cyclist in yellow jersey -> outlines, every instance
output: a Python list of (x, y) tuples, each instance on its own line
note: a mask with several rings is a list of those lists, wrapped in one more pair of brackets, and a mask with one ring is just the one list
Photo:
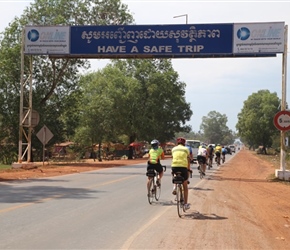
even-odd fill
[[(178, 145), (173, 148), (172, 151), (172, 165), (171, 163), (172, 170), (172, 174), (176, 173), (177, 172), (181, 172), (181, 175), (184, 179), (183, 183), (184, 195), (184, 207), (186, 210), (190, 208), (190, 204), (188, 202), (188, 182), (187, 182), (189, 175), (188, 176), (188, 171), (190, 171), (190, 153), (189, 149), (185, 146), (186, 141), (184, 138), (180, 137), (181, 138), (177, 138), (177, 143)], [(176, 195), (176, 187), (175, 185), (172, 194)]]
[[(147, 172), (150, 169), (155, 169), (158, 173), (157, 185), (160, 186), (161, 184), (161, 179), (163, 175), (163, 168), (160, 162), (160, 160), (165, 158), (163, 149), (160, 147), (159, 146), (159, 141), (155, 139), (151, 141), (151, 148), (149, 151), (149, 156), (147, 168)], [(149, 178), (148, 176), (147, 186), (148, 188), (149, 182)]]
[(220, 159), (222, 151), (222, 148), (220, 144), (216, 144), (218, 145), (215, 147), (216, 163), (217, 161), (220, 165)]

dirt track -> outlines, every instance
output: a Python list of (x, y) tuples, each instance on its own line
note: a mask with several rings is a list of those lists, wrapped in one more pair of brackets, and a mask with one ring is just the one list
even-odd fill
[(201, 185), (190, 192), (190, 198), (193, 210), (191, 216), (194, 220), (194, 226), (191, 226), (191, 240), (182, 248), (195, 249), (284, 249), (290, 249), (290, 185), (286, 185), (268, 180), (269, 176), (274, 173), (276, 167), (269, 163), (263, 161), (251, 152), (242, 149), (231, 161), (225, 163), (211, 178), (207, 178)]
[[(276, 167), (268, 162), (263, 161), (252, 152), (246, 150), (242, 150), (230, 161), (225, 163), (213, 176), (205, 178), (198, 187), (190, 188), (189, 199), (191, 203), (191, 208), (188, 213), (181, 223), (182, 228), (176, 227), (168, 228), (168, 235), (175, 235), (170, 240), (163, 241), (161, 236), (159, 248), (168, 249), (279, 249), (290, 249), (290, 185), (288, 185), (268, 180), (270, 175), (273, 175)], [(50, 165), (46, 167), (32, 170), (23, 170), (0, 173), (0, 181), (21, 179), (38, 178), (94, 170), (98, 168), (109, 167), (126, 164), (128, 165), (147, 161), (139, 158), (138, 160), (128, 160), (104, 162), (103, 163), (93, 162), (78, 164), (72, 166), (54, 167)], [(180, 235), (177, 230), (183, 230), (183, 237), (179, 239), (175, 236)]]

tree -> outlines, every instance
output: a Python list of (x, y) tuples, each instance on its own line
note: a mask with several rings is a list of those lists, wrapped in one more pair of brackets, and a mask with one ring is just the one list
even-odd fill
[(172, 139), (177, 132), (190, 132), (190, 126), (184, 124), (191, 119), (192, 112), (190, 108), (190, 104), (185, 101), (185, 90), (186, 84), (178, 79), (178, 73), (173, 70), (171, 60), (163, 59), (143, 59), (141, 60), (131, 59), (129, 60), (120, 60), (114, 61), (114, 65), (120, 69), (125, 74), (137, 80), (139, 86), (134, 94), (134, 99), (131, 101), (135, 104), (129, 109), (127, 109), (127, 124), (130, 124), (130, 130), (124, 128), (124, 132), (127, 132), (131, 142), (137, 138), (148, 141), (153, 139), (157, 139), (162, 142)]
[(88, 74), (82, 77), (80, 83), (82, 94), (80, 97), (81, 100), (80, 105), (80, 114), (81, 112), (79, 128), (77, 135), (78, 141), (82, 141), (85, 145), (97, 143), (101, 143), (103, 141), (115, 140), (116, 138), (124, 133), (125, 128), (130, 129), (127, 123), (126, 114), (128, 109), (134, 101), (135, 88), (138, 87), (136, 80), (126, 76), (118, 69), (109, 65), (103, 69), (97, 72)]
[(259, 90), (258, 92), (251, 95), (248, 98), (244, 103), (244, 105), (241, 111), (238, 115), (238, 122), (236, 126), (238, 133), (244, 141), (250, 145), (250, 147), (255, 147), (259, 146), (270, 147), (272, 144), (273, 136), (277, 135), (278, 131), (275, 127), (273, 121), (275, 114), (279, 111), (279, 107), (280, 101), (278, 97), (276, 92), (272, 93), (268, 90)]
[(204, 135), (205, 141), (209, 143), (213, 143), (218, 144), (216, 143), (225, 144), (229, 144), (233, 142), (233, 133), (226, 125), (228, 120), (226, 115), (224, 113), (223, 115), (216, 111), (210, 111), (207, 116), (203, 116), (202, 118), (202, 122), (200, 127), (201, 131)]
[(128, 137), (130, 143), (137, 139), (150, 141), (155, 137), (162, 142), (173, 138), (176, 132), (190, 130), (187, 126), (180, 125), (189, 119), (192, 113), (184, 98), (184, 90), (185, 84), (177, 82), (177, 74), (173, 71), (170, 61), (154, 60), (119, 60), (107, 66), (102, 70), (88, 75), (82, 79), (82, 98), (84, 107), (81, 111), (82, 117), (79, 131), (92, 131), (81, 138), (92, 142), (119, 138), (124, 135)]
[[(119, 0), (109, 0), (105, 1), (93, 0), (37, 0), (24, 10), (23, 15), (19, 18), (15, 18), (5, 30), (2, 35), (0, 51), (0, 87), (4, 90), (0, 92), (0, 104), (3, 104), (0, 115), (4, 120), (1, 127), (1, 135), (5, 137), (6, 145), (12, 145), (10, 151), (17, 152), (18, 147), (19, 127), (19, 97), (20, 87), (19, 83), (20, 73), (20, 61), (21, 33), (24, 25), (90, 25), (101, 24), (105, 25), (116, 24), (128, 24), (133, 22), (133, 17), (129, 12), (127, 6)], [(79, 59), (51, 59), (47, 56), (34, 56), (33, 61), (33, 107), (40, 115), (40, 121), (39, 126), (34, 129), (36, 133), (45, 123), (50, 129), (55, 134), (50, 144), (64, 140), (67, 137), (71, 137), (74, 133), (73, 125), (77, 126), (77, 119), (73, 124), (71, 119), (67, 116), (73, 114), (73, 109), (78, 107), (69, 102), (75, 97), (68, 97), (78, 91), (78, 83), (80, 75), (80, 69), (89, 67), (88, 61)], [(24, 80), (28, 79), (30, 61), (30, 57), (25, 57), (25, 71)], [(32, 145), (39, 149), (37, 137), (33, 136)], [(24, 106), (28, 106), (28, 96), (25, 92)]]

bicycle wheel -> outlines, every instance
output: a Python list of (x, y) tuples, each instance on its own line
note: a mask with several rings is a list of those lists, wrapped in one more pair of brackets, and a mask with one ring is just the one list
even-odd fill
[(209, 159), (208, 169), (210, 170), (212, 167), (212, 159)]
[(220, 164), (220, 157), (218, 157), (217, 160), (217, 166), (221, 165)]
[(148, 191), (147, 196), (149, 204), (152, 204), (154, 197), (154, 187), (153, 178), (150, 178), (148, 187)]
[[(155, 191), (155, 200), (158, 201), (160, 197), (161, 193), (161, 185), (159, 186), (155, 184), (157, 182), (154, 183)], [(156, 179), (157, 181), (157, 178)]]
[(200, 170), (200, 179), (203, 179), (204, 176), (202, 170)]
[(199, 164), (199, 168), (200, 178), (201, 180), (204, 176), (202, 171), (202, 167), (201, 164)]
[(181, 217), (184, 213), (184, 198), (183, 193), (182, 184), (181, 184), (177, 186), (176, 195), (177, 204), (177, 208), (178, 216)]

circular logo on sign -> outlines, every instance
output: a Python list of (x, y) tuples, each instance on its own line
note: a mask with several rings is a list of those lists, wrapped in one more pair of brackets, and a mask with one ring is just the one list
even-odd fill
[(29, 31), (27, 36), (30, 41), (33, 42), (37, 41), (39, 38), (39, 32), (37, 30), (33, 29)]
[(237, 32), (237, 37), (241, 40), (247, 40), (250, 36), (250, 31), (249, 29), (245, 27), (241, 27)]

